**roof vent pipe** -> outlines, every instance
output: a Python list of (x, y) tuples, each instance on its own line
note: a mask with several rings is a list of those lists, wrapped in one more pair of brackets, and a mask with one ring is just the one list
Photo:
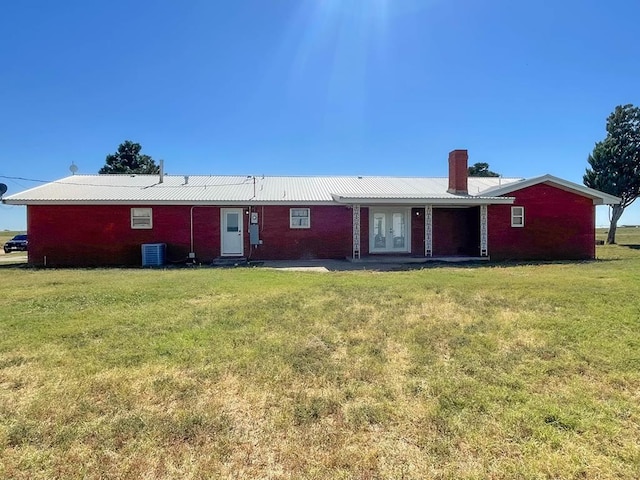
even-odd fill
[(164, 161), (165, 160), (161, 159), (159, 161), (159, 183), (163, 183), (164, 169)]
[(184, 185), (187, 185), (189, 181), (189, 177), (190, 176), (186, 175), (184, 177)]

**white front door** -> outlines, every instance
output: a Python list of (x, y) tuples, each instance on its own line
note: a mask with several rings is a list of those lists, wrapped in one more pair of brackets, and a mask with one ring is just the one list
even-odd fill
[(243, 208), (221, 208), (221, 256), (242, 256), (244, 252), (243, 248), (244, 244), (243, 237)]
[(369, 231), (370, 245), (369, 251), (372, 253), (406, 253), (411, 251), (410, 234), (410, 209), (402, 208), (380, 208), (370, 207)]

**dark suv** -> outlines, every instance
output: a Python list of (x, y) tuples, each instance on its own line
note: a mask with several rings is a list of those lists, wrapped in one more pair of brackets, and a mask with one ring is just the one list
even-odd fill
[(26, 234), (23, 234), (15, 236), (9, 241), (4, 244), (4, 252), (8, 254), (12, 251), (26, 251), (28, 244), (28, 239)]

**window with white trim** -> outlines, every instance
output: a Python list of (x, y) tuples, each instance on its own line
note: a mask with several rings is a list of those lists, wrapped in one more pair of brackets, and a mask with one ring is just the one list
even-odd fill
[(290, 208), (290, 228), (295, 229), (303, 229), (310, 228), (310, 208)]
[(131, 229), (152, 229), (152, 208), (131, 208)]
[(512, 206), (511, 209), (511, 227), (524, 227), (524, 223), (525, 219), (524, 214), (524, 207), (520, 206)]

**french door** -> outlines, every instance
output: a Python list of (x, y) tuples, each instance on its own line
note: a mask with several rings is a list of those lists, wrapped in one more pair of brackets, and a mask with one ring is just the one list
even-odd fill
[(410, 252), (411, 245), (410, 238), (410, 209), (400, 208), (376, 208), (370, 207), (369, 230), (369, 236), (370, 242), (369, 249), (370, 253), (405, 253)]

